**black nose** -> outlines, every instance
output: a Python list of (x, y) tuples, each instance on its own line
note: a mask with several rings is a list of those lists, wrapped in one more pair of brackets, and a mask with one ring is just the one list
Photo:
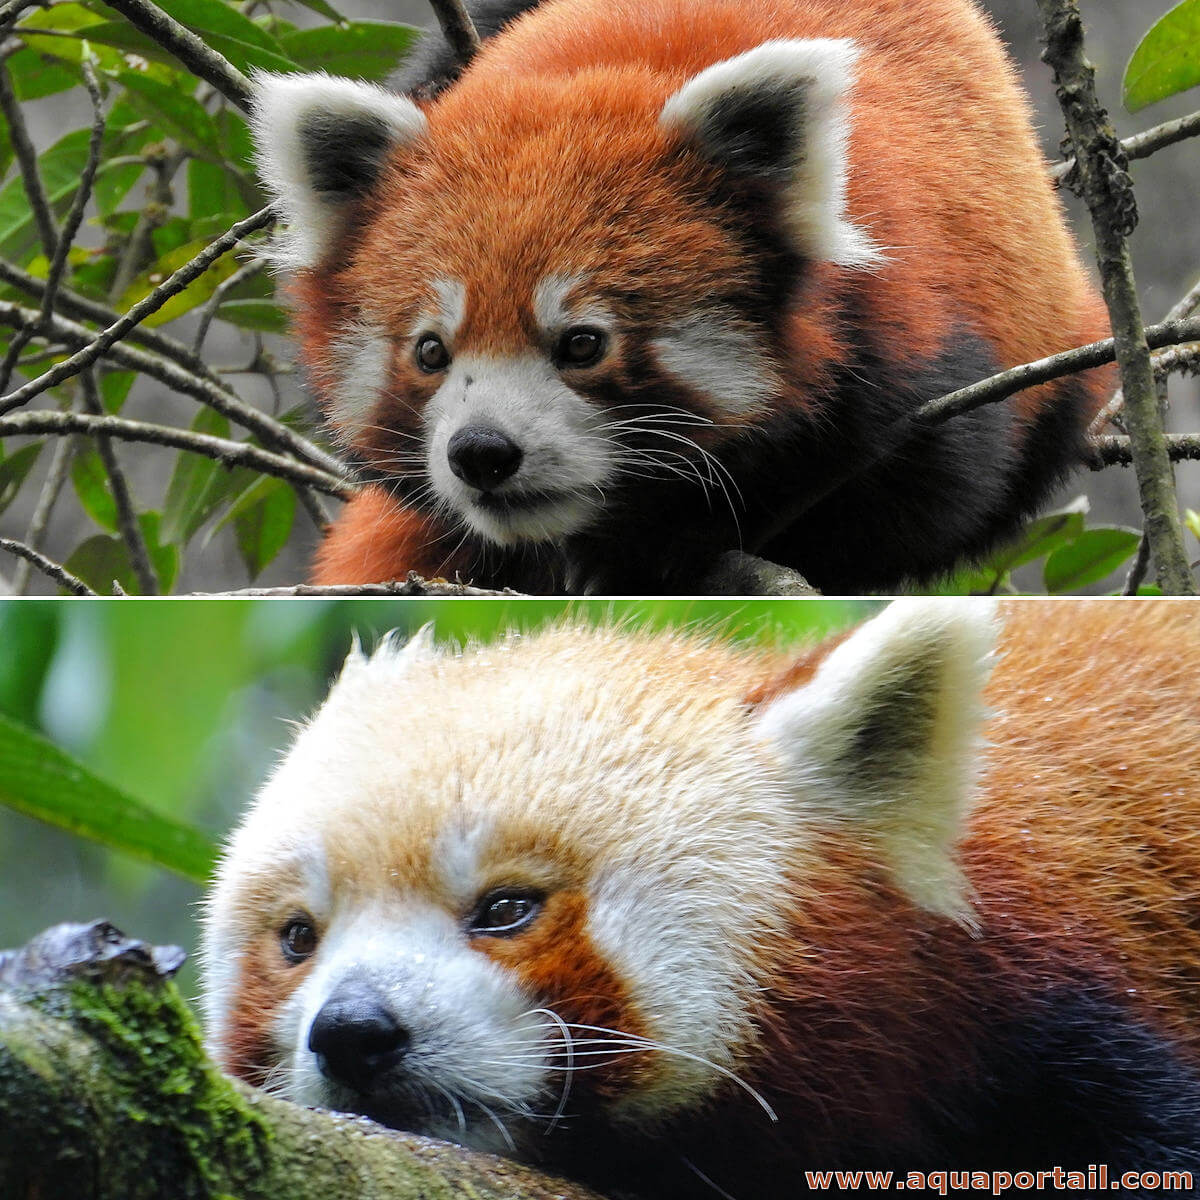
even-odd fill
[(447, 445), (447, 456), (452, 472), (470, 486), (488, 491), (515, 474), (523, 458), (523, 450), (503, 433), (494, 428), (483, 426), (465, 426), (452, 435)]
[(366, 1093), (378, 1075), (399, 1062), (407, 1051), (411, 1036), (374, 994), (360, 991), (354, 994), (337, 993), (322, 1006), (309, 1030), (308, 1047), (317, 1057), (318, 1067), (325, 1076)]

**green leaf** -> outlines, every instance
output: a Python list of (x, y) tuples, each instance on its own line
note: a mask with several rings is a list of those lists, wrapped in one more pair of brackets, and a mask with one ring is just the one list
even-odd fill
[[(168, 323), (205, 302), (220, 283), (237, 269), (239, 264), (232, 253), (228, 253), (216, 261), (207, 271), (170, 299), (159, 309), (146, 318), (143, 324), (149, 328)], [(145, 297), (166, 278), (201, 252), (214, 239), (208, 235), (188, 242), (158, 259), (149, 269), (136, 279), (119, 299), (117, 307), (122, 311), (126, 311)]]
[(1123, 101), (1128, 111), (1135, 112), (1154, 103), (1200, 84), (1200, 0), (1183, 0), (1153, 25), (1136, 48), (1126, 69), (1123, 84)]
[(119, 528), (116, 505), (111, 492), (109, 476), (97, 451), (91, 446), (74, 455), (71, 467), (71, 476), (75, 491), (82, 507), (100, 527), (114, 533)]
[(1054, 551), (1046, 561), (1044, 575), (1046, 590), (1054, 594), (1070, 593), (1103, 579), (1116, 570), (1136, 553), (1141, 535), (1135, 530), (1116, 527), (1095, 527), (1084, 532), (1072, 542)]
[(18, 100), (23, 102), (38, 99), (68, 90), (76, 86), (79, 80), (76, 72), (53, 61), (49, 61), (29, 47), (23, 47), (10, 56), (5, 63), (13, 82), (13, 90)]
[[(66, 568), (102, 595), (112, 594), (114, 581), (127, 593), (136, 594), (141, 589), (134, 573), (124, 541), (119, 537), (103, 534), (93, 536), (78, 546), (64, 564)], [(159, 515), (156, 511), (139, 515), (139, 523), (151, 562), (164, 594), (170, 591), (178, 572), (179, 556), (177, 548), (169, 544), (159, 544)]]
[(80, 836), (150, 862), (199, 883), (207, 880), (215, 857), (215, 847), (203, 833), (193, 827), (160, 814), (95, 775), (80, 762), (47, 739), (6, 716), (0, 715), (0, 803)]
[(133, 71), (122, 71), (118, 76), (120, 83), (127, 88), (130, 102), (151, 120), (159, 123), (165, 133), (178, 140), (182, 145), (203, 157), (218, 159), (220, 154), (217, 131), (208, 113), (197, 100), (186, 92)]
[(325, 70), (330, 74), (374, 81), (383, 80), (394, 70), (421, 32), (414, 27), (388, 22), (358, 21), (342, 26), (325, 26), (284, 35), (280, 40), (285, 52), (301, 66), (311, 70)]
[(215, 213), (227, 214), (230, 224), (250, 214), (251, 210), (233, 171), (224, 163), (218, 164), (192, 157), (187, 165), (188, 201), (188, 214), (194, 220)]
[(136, 372), (125, 370), (118, 371), (104, 370), (99, 378), (99, 388), (105, 411), (110, 414), (119, 413), (137, 377)]
[(296, 0), (303, 6), (339, 24), (345, 24), (347, 19), (325, 0)]
[(1081, 496), (1070, 505), (1059, 511), (1048, 514), (1031, 522), (1025, 529), (1023, 535), (1004, 556), (1004, 568), (1009, 571), (1048, 555), (1058, 548), (1078, 538), (1084, 531), (1085, 516), (1089, 507), (1087, 497)]
[(1185, 509), (1185, 527), (1198, 539), (1200, 539), (1200, 513), (1192, 509)]
[[(205, 456), (185, 452), (178, 455), (164, 503), (161, 533), (164, 541), (184, 547), (222, 503), (245, 489), (258, 473), (246, 468), (230, 471)], [(219, 437), (230, 437), (229, 421), (214, 410), (202, 407), (191, 424), (192, 431)]]
[(0, 514), (15, 500), (23, 482), (33, 467), (44, 445), (41, 440), (24, 446), (6, 457), (0, 458)]
[(258, 299), (227, 300), (219, 306), (216, 314), (218, 318), (240, 328), (262, 332), (277, 333), (286, 333), (289, 327), (288, 316), (280, 306), (268, 300)]
[(214, 533), (232, 522), (236, 531), (239, 551), (252, 581), (276, 557), (290, 536), (295, 514), (295, 496), (291, 487), (281, 479), (262, 475), (246, 490), (216, 527)]
[[(88, 157), (89, 129), (78, 129), (66, 135), (38, 157), (39, 172), (46, 194), (57, 212), (64, 213), (76, 191)], [(15, 177), (0, 189), (0, 256), (24, 262), (37, 243), (37, 235), (21, 178)], [(101, 162), (98, 175), (106, 174), (113, 169), (109, 163)]]

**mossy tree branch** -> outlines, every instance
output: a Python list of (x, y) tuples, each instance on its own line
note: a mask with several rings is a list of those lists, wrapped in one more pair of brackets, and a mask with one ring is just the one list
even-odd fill
[(91, 1200), (216, 1200), (236, 1196), (240, 1200), (558, 1200), (596, 1200), (593, 1193), (514, 1163), (412, 1135), (399, 1134), (367, 1121), (299, 1107), (224, 1077), (204, 1053), (195, 1021), (170, 979), (184, 957), (175, 947), (157, 948), (127, 938), (104, 921), (49, 929), (21, 951), (0, 956), (0, 1194), (8, 1200), (87, 1197)]
[(1145, 534), (1162, 590), (1170, 594), (1193, 594), (1198, 590), (1186, 553), (1149, 346), (1138, 301), (1128, 238), (1137, 224), (1137, 210), (1126, 155), (1095, 92), (1094, 71), (1084, 54), (1084, 31), (1077, 0), (1038, 0), (1046, 43), (1042, 58), (1053, 69), (1057, 92), (1075, 154), (1075, 165), (1065, 182), (1085, 200), (1091, 214), (1103, 290), (1112, 326), (1125, 401), (1124, 410), (1145, 523)]

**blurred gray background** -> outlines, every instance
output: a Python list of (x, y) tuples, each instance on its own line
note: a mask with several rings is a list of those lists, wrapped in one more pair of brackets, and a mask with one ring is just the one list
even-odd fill
[[(1200, 141), (1192, 139), (1133, 165), (1142, 220), (1132, 242), (1147, 322), (1157, 321), (1200, 276)], [(1120, 105), (1120, 82), (1125, 64), (1144, 31), (1172, 5), (1170, 0), (1080, 0), (1088, 27), (1089, 54), (1097, 68), (1100, 93), (1123, 137), (1200, 107), (1200, 93), (1194, 90), (1130, 117)], [(1049, 71), (1039, 60), (1039, 18), (1034, 0), (984, 0), (983, 6), (994, 16), (1022, 72), (1038, 112), (1039, 128), (1047, 157), (1057, 161), (1063, 126)], [(1071, 480), (1054, 503), (1064, 503), (1085, 492), (1092, 501), (1092, 522), (1140, 526), (1135, 480), (1129, 469), (1113, 468), (1097, 474), (1083, 473)], [(205, 591), (244, 586), (250, 581), (227, 531), (201, 546), (203, 534), (190, 546), (176, 591)], [(117, 446), (142, 506), (160, 506), (174, 456), (151, 446)], [(319, 534), (305, 513), (298, 509), (292, 542), (257, 582), (266, 584), (301, 581)], [(195, 412), (194, 403), (171, 395), (158, 385), (142, 383), (125, 409), (128, 416), (187, 425)], [(96, 531), (67, 488), (58, 503), (45, 551), (60, 561), (85, 537)], [(398, 20), (424, 26), (433, 23), (428, 5), (412, 0), (345, 0), (340, 9), (350, 18)], [(1170, 428), (1180, 432), (1200, 430), (1200, 381), (1176, 377), (1170, 383)], [(206, 356), (214, 364), (245, 364), (253, 355), (252, 339), (218, 322), (209, 337)], [(0, 532), (21, 538), (29, 519), (49, 457), (47, 453), (16, 503), (0, 519)], [(45, 145), (62, 131), (64, 97), (56, 96), (29, 106), (40, 145)], [(1182, 501), (1189, 507), (1200, 508), (1200, 463), (1182, 463), (1178, 471)], [(244, 397), (270, 409), (274, 401), (263, 378), (237, 374), (232, 381)], [(1072, 220), (1084, 245), (1090, 247), (1090, 226), (1084, 206), (1064, 192)], [(281, 380), (284, 410), (304, 398), (295, 377)], [(292, 3), (280, 11), (299, 24), (310, 14)], [(268, 339), (269, 350), (286, 359), (290, 353), (285, 339)], [(53, 585), (35, 575), (29, 591), (52, 595)], [(12, 576), (13, 562), (0, 560), (0, 587)], [(190, 333), (186, 320), (170, 330), (186, 340)], [(83, 124), (86, 112), (70, 113), (71, 120)]]

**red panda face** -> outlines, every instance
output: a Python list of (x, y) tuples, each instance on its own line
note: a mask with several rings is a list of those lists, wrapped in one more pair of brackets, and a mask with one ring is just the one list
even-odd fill
[[(453, 88), (424, 109), (345, 81), (265, 83), (256, 119), (263, 173), (300, 231), (290, 243), (306, 268), (297, 281), (297, 325), (309, 371), (338, 437), (396, 494), (495, 544), (560, 540), (586, 529), (633, 481), (691, 479), (712, 503), (736, 506), (736, 487), (713, 452), (769, 410), (797, 369), (784, 344), (788, 310), (813, 258), (870, 259), (866, 241), (843, 221), (840, 102), (855, 54), (849, 42), (771, 43), (689, 81), (631, 68), (592, 69), (569, 76), (499, 77), (480, 89)], [(363, 119), (386, 144), (365, 186), (333, 206), (319, 184), (340, 181), (362, 164), (326, 161), (331, 107), (360, 104), (346, 137), (361, 140)], [(324, 208), (293, 199), (306, 180)]]
[[(298, 739), (232, 840), (209, 901), (203, 953), (208, 1034), (225, 1068), (300, 1101), (368, 1114), (386, 1123), (493, 1150), (536, 1154), (559, 1126), (597, 1121), (644, 1132), (704, 1106), (722, 1089), (735, 1089), (770, 1120), (770, 1101), (740, 1074), (756, 1047), (780, 942), (789, 935), (820, 822), (859, 820), (879, 842), (866, 858), (886, 863), (913, 901), (952, 920), (968, 919), (951, 853), (970, 776), (987, 620), (938, 606), (900, 604), (839, 646), (804, 685), (770, 700), (746, 701), (766, 673), (759, 659), (698, 641), (565, 629), (454, 655), (437, 653), (422, 639), (351, 659), (325, 705)], [(864, 726), (874, 735), (886, 724), (879, 755), (850, 783)]]
[[(781, 806), (749, 796), (768, 769), (733, 695), (709, 696), (661, 712), (636, 700), (643, 665), (614, 642), (593, 670), (550, 684), (542, 673), (571, 642), (546, 638), (497, 646), (462, 659), (417, 646), (351, 661), (330, 698), (268, 785), (231, 846), (212, 898), (205, 948), (207, 1008), (214, 1051), (229, 1070), (303, 1102), (365, 1113), (389, 1124), (499, 1151), (533, 1152), (569, 1114), (603, 1111), (607, 1120), (639, 1123), (697, 1103), (726, 1077), (750, 1032), (746, 997), (756, 947), (777, 934), (783, 860), (792, 833)], [(730, 818), (740, 803), (768, 849), (743, 862), (729, 852)], [(683, 671), (711, 672), (711, 657), (698, 646)], [(657, 807), (674, 796), (681, 802), (668, 820)], [(729, 904), (749, 884), (751, 897)]]

